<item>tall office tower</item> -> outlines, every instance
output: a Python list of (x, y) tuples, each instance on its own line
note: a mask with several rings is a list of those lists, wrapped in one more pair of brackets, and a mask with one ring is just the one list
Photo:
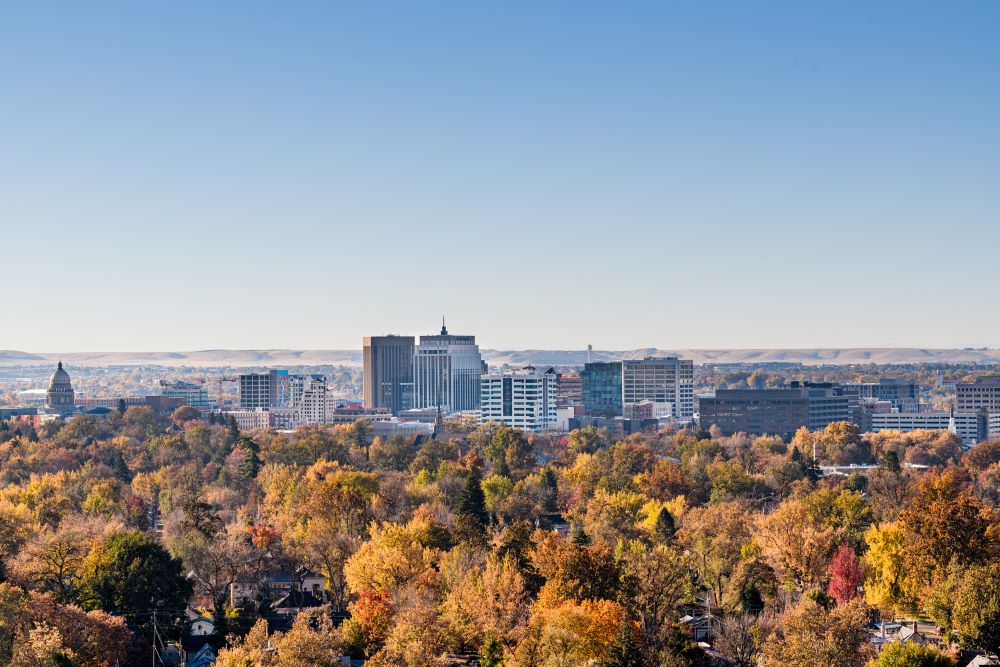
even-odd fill
[(414, 337), (408, 336), (388, 335), (365, 337), (363, 341), (363, 379), (364, 405), (366, 409), (388, 409), (394, 414), (413, 408), (413, 375)]
[(240, 408), (244, 410), (253, 410), (259, 408), (268, 409), (274, 407), (279, 407), (279, 374), (287, 378), (287, 371), (270, 370), (270, 372), (241, 374), (239, 378), (239, 400)]
[(645, 400), (657, 403), (668, 402), (673, 405), (672, 414), (676, 419), (689, 419), (693, 417), (694, 408), (693, 391), (693, 361), (680, 359), (676, 357), (648, 357), (641, 360), (624, 360), (622, 368), (622, 406), (638, 403)]
[(588, 362), (581, 373), (584, 410), (586, 415), (608, 417), (621, 416), (623, 412), (622, 399), (622, 362)]
[(440, 335), (420, 336), (414, 356), (413, 371), (415, 408), (439, 407), (444, 411), (468, 411), (478, 409), (480, 404), (480, 376), (487, 371), (474, 336), (450, 335), (443, 323)]
[(557, 375), (552, 367), (542, 373), (533, 367), (529, 366), (519, 370), (507, 370), (483, 374), (480, 381), (481, 391), (480, 422), (495, 422), (526, 431), (541, 431), (556, 424)]

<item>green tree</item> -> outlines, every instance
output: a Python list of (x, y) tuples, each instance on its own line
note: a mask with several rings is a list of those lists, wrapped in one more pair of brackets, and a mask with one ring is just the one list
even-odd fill
[(933, 648), (914, 643), (901, 643), (895, 642), (890, 644), (873, 660), (869, 662), (867, 667), (954, 667), (956, 663), (952, 658), (941, 653)]
[(490, 634), (487, 637), (480, 651), (479, 660), (480, 667), (503, 667), (503, 650), (500, 642), (494, 635)]
[(148, 636), (152, 633), (152, 614), (159, 610), (158, 622), (167, 623), (180, 619), (193, 591), (193, 586), (183, 575), (181, 561), (172, 557), (156, 540), (137, 531), (114, 533), (86, 557), (84, 564), (84, 584), (87, 594), (86, 607), (115, 613), (123, 616)]
[(995, 653), (1000, 653), (1000, 560), (995, 560), (987, 565), (969, 568), (962, 578), (955, 595), (952, 618), (954, 628), (960, 638), (963, 645)]
[(467, 475), (465, 484), (459, 496), (456, 508), (456, 513), (462, 531), (472, 534), (482, 534), (488, 521), (489, 516), (485, 504), (485, 497), (481, 483), (481, 474), (478, 467), (474, 466)]
[(659, 541), (664, 544), (672, 542), (675, 534), (675, 522), (673, 516), (667, 508), (663, 506), (657, 516), (655, 526), (655, 533)]
[(620, 623), (618, 631), (603, 663), (603, 667), (643, 667), (643, 661), (642, 652), (636, 641), (631, 621), (626, 617)]

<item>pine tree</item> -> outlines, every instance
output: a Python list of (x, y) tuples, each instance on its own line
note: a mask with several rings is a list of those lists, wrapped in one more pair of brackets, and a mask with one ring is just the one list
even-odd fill
[(574, 523), (572, 530), (571, 540), (573, 544), (581, 546), (589, 546), (591, 543), (591, 539), (585, 531), (580, 523)]
[(621, 623), (613, 644), (609, 647), (607, 656), (604, 662), (604, 667), (643, 667), (642, 654), (633, 634), (630, 621), (626, 617)]
[(120, 415), (124, 415), (126, 411), (126, 404), (124, 398), (120, 398), (117, 406), (117, 410)]
[(481, 649), (479, 659), (480, 667), (503, 667), (503, 652), (501, 644), (491, 632), (487, 637)]
[(464, 528), (479, 534), (483, 532), (488, 521), (488, 515), (485, 505), (485, 497), (481, 485), (481, 474), (478, 467), (474, 466), (467, 475), (465, 485), (458, 499), (456, 510), (457, 516)]
[(655, 532), (658, 538), (662, 543), (667, 544), (673, 540), (675, 533), (675, 522), (673, 516), (666, 507), (662, 508), (657, 516), (655, 524)]
[(557, 508), (558, 486), (557, 478), (551, 468), (547, 467), (541, 471), (540, 478), (540, 486), (543, 493), (544, 501), (544, 509), (548, 512), (555, 512)]

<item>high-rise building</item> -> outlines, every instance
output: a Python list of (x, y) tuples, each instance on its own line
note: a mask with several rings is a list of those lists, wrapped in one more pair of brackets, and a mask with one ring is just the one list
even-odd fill
[(287, 371), (270, 370), (266, 372), (241, 374), (239, 378), (239, 405), (242, 410), (255, 410), (259, 408), (266, 409), (279, 406), (278, 394), (279, 374), (282, 380), (287, 380)]
[(449, 334), (443, 322), (440, 335), (421, 336), (413, 357), (414, 408), (439, 407), (444, 411), (463, 411), (478, 410), (480, 403), (480, 376), (487, 371), (474, 336)]
[(557, 376), (553, 368), (540, 372), (536, 368), (529, 366), (519, 370), (506, 370), (483, 374), (480, 381), (481, 391), (480, 419), (482, 423), (495, 422), (526, 431), (537, 431), (556, 426), (556, 416)]
[(388, 335), (365, 337), (363, 343), (363, 380), (364, 404), (366, 409), (388, 409), (394, 414), (413, 408), (413, 379), (414, 337), (408, 336)]
[(75, 395), (69, 374), (64, 370), (62, 362), (59, 360), (57, 368), (50, 378), (50, 383), (46, 393), (46, 407), (53, 411), (63, 413), (67, 413), (72, 412), (75, 408)]
[(676, 357), (648, 357), (641, 360), (626, 360), (622, 362), (622, 406), (650, 400), (655, 403), (671, 403), (673, 407), (673, 417), (681, 420), (692, 419), (694, 410), (693, 381), (693, 361), (680, 359)]
[(777, 389), (743, 390), (717, 390), (713, 396), (699, 397), (699, 421), (704, 428), (716, 426), (726, 435), (742, 432), (750, 434), (770, 434), (790, 438), (801, 427), (816, 430), (822, 429), (831, 423), (840, 421), (853, 422), (857, 408), (857, 395), (852, 392), (846, 392), (839, 386), (827, 383), (792, 383), (789, 387)]
[(289, 407), (297, 410), (300, 424), (314, 424), (326, 422), (328, 413), (328, 389), (325, 375), (294, 375), (290, 383), (292, 389)]
[(621, 416), (623, 412), (622, 397), (622, 362), (588, 362), (581, 373), (583, 402), (585, 412), (588, 416), (603, 417)]

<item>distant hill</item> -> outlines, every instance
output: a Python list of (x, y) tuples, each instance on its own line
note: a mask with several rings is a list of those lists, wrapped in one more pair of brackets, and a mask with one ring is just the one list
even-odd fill
[[(809, 365), (830, 364), (862, 364), (965, 363), (1000, 364), (1000, 349), (852, 348), (780, 349), (751, 349), (711, 350), (701, 349), (671, 350), (646, 348), (626, 351), (594, 350), (591, 354), (593, 361), (602, 361), (670, 355), (693, 359), (697, 363), (750, 363), (789, 362)], [(60, 360), (71, 366), (150, 365), (203, 367), (210, 366), (254, 366), (267, 367), (336, 365), (361, 366), (361, 350), (225, 350), (219, 349), (181, 352), (106, 352), (34, 353), (0, 350), (0, 366), (25, 365), (53, 365)], [(561, 366), (582, 365), (588, 359), (586, 350), (483, 350), (484, 357), (492, 365), (508, 364), (514, 366), (531, 364)]]

